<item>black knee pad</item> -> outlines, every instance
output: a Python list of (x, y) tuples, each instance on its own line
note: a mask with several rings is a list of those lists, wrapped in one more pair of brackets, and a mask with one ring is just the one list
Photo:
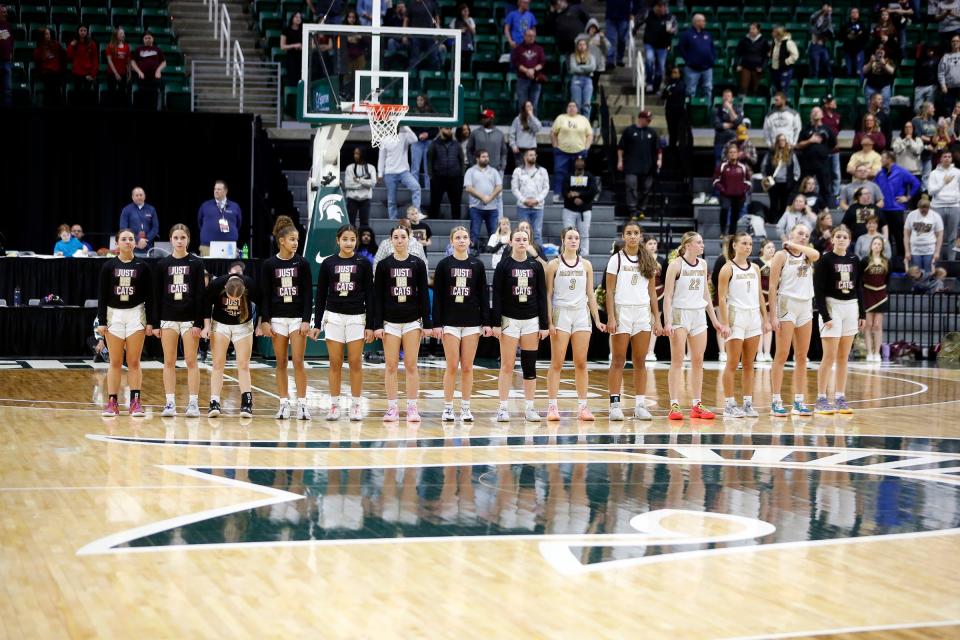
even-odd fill
[(521, 350), (520, 360), (521, 358), (521, 367), (524, 380), (529, 380), (536, 379), (536, 372), (537, 350)]

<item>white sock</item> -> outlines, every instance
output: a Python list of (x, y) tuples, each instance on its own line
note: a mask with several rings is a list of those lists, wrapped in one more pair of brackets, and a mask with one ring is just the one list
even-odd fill
[(406, 405), (408, 409), (412, 408), (416, 409), (417, 405), (417, 400), (408, 400)]
[(304, 396), (303, 398), (299, 397), (297, 399), (297, 403), (298, 407), (306, 406), (306, 399)]
[(193, 403), (194, 404), (198, 403), (198, 395), (189, 395), (189, 403)]
[(500, 410), (507, 410), (508, 408), (508, 401), (500, 401), (499, 406)]
[(398, 405), (398, 401), (395, 399), (391, 400), (388, 400), (388, 409), (396, 409)]
[(782, 404), (782, 399), (781, 394), (777, 393), (772, 395), (772, 400), (775, 402), (781, 402)]
[(331, 396), (331, 408), (338, 407), (339, 407), (340, 403), (340, 396)]
[(802, 394), (795, 394), (795, 402), (803, 403), (804, 399), (804, 395)]
[(525, 408), (528, 410), (533, 410), (534, 408), (534, 401), (532, 400), (525, 400)]
[(734, 397), (726, 397), (725, 400), (726, 405), (734, 405), (736, 404), (735, 399)]
[(743, 395), (743, 400), (744, 404), (748, 404), (748, 403), (752, 404), (752, 396), (748, 395)]
[(700, 404), (701, 400), (700, 398), (693, 398), (692, 401), (691, 406), (693, 406), (695, 407)]
[(352, 404), (355, 406), (360, 406), (361, 404), (361, 398), (358, 396), (353, 396), (352, 399)]
[(645, 395), (637, 395), (639, 396), (635, 396), (635, 407), (645, 407)]
[(818, 393), (817, 398), (818, 400), (823, 399), (824, 401), (827, 397), (826, 393)]
[(671, 398), (671, 405), (679, 405), (679, 401), (677, 399), (673, 398)]
[(166, 403), (171, 404), (175, 403), (175, 394), (165, 394)]
[(578, 409), (582, 409), (586, 407), (587, 405), (587, 400), (583, 399), (578, 399)]
[(448, 410), (448, 409), (452, 411), (453, 409), (453, 402), (444, 402), (444, 410)]
[(218, 395), (211, 395), (210, 397), (210, 401), (213, 402), (219, 403), (220, 401), (220, 396)]
[(557, 399), (555, 398), (550, 398), (548, 401), (548, 406), (556, 408), (558, 405)]
[(846, 394), (842, 391), (836, 391), (835, 394), (835, 398), (838, 399), (843, 398), (845, 395)]
[(463, 410), (469, 410), (470, 406), (470, 401), (468, 400), (461, 400), (460, 406), (462, 411)]

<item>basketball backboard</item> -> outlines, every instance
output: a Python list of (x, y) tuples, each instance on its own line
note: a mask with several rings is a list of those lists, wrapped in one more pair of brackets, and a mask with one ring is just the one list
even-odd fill
[[(368, 114), (363, 102), (407, 105), (409, 109), (400, 124), (428, 126), (454, 126), (463, 121), (463, 96), (460, 84), (461, 34), (457, 29), (411, 28), (334, 24), (304, 24), (304, 51), (298, 104), (299, 120), (321, 124), (368, 124)], [(421, 94), (427, 96), (429, 108), (424, 111), (417, 110), (416, 97)]]

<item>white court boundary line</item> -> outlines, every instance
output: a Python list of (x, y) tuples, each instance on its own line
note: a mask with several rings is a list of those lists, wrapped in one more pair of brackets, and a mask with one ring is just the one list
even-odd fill
[(876, 631), (899, 630), (929, 628), (960, 625), (960, 619), (951, 619), (951, 620), (896, 623), (876, 625), (841, 627), (835, 627), (802, 631), (777, 633), (748, 636), (729, 636), (720, 640), (773, 640), (805, 637), (869, 632)]

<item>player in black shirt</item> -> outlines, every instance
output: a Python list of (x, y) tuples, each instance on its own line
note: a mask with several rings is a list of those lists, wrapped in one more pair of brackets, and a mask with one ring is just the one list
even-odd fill
[(272, 339), (276, 363), (276, 377), (280, 403), (275, 419), (289, 419), (290, 409), (287, 369), (287, 353), (289, 348), (292, 356), (297, 396), (296, 417), (300, 420), (311, 420), (306, 403), (307, 379), (304, 361), (307, 338), (310, 332), (310, 321), (313, 310), (313, 278), (309, 262), (296, 252), (299, 245), (299, 234), (290, 217), (281, 215), (276, 220), (273, 231), (278, 248), (278, 253), (265, 260), (262, 266), (262, 297), (260, 309), (260, 333)]
[[(816, 413), (829, 415), (835, 412), (846, 414), (853, 413), (845, 398), (848, 359), (856, 334), (863, 329), (865, 322), (865, 312), (862, 295), (862, 283), (859, 259), (850, 248), (853, 233), (844, 225), (835, 226), (832, 234), (833, 250), (822, 255), (816, 264), (813, 280), (816, 305), (820, 315), (820, 332), (823, 354), (818, 372), (818, 396), (815, 408)], [(826, 395), (831, 376), (835, 375), (835, 406), (830, 403)]]
[(116, 236), (119, 255), (104, 264), (100, 274), (98, 308), (98, 333), (106, 339), (110, 360), (110, 365), (107, 376), (108, 402), (102, 413), (106, 418), (119, 415), (118, 395), (125, 352), (127, 363), (127, 378), (130, 389), (129, 414), (134, 417), (145, 416), (140, 397), (142, 375), (140, 364), (142, 348), (146, 333), (152, 333), (152, 328), (147, 319), (152, 317), (152, 284), (148, 265), (141, 259), (134, 256), (135, 236), (130, 229), (121, 229)]
[(190, 231), (184, 224), (175, 224), (171, 229), (169, 237), (173, 248), (172, 254), (160, 260), (153, 271), (154, 280), (153, 335), (161, 339), (164, 355), (163, 381), (166, 399), (162, 415), (168, 417), (176, 416), (175, 390), (176, 386), (176, 365), (179, 343), (182, 337), (184, 358), (187, 369), (188, 392), (189, 396), (185, 416), (190, 417), (199, 417), (198, 397), (199, 391), (199, 374), (197, 355), (204, 314), (204, 267), (202, 259), (188, 253)]
[(238, 371), (237, 379), (241, 392), (240, 417), (253, 417), (251, 377), (249, 366), (254, 334), (253, 300), (257, 299), (257, 291), (253, 280), (246, 275), (230, 273), (212, 280), (206, 289), (204, 303), (204, 329), (200, 336), (211, 339), (212, 367), (210, 385), (210, 399), (208, 417), (218, 417), (221, 413), (220, 396), (228, 346), (232, 342), (234, 346)]
[(544, 270), (540, 262), (528, 255), (527, 248), (530, 238), (527, 231), (518, 229), (511, 234), (512, 251), (499, 262), (495, 271), (493, 289), (493, 309), (491, 320), (494, 336), (500, 340), (501, 364), (498, 383), (500, 404), (497, 416), (499, 422), (509, 422), (508, 398), (515, 366), (517, 345), (521, 347), (521, 365), (524, 379), (525, 417), (531, 421), (539, 421), (542, 417), (534, 410), (534, 400), (536, 389), (536, 361), (539, 342), (549, 335), (547, 311), (547, 296)]
[(388, 401), (388, 410), (384, 416), (384, 422), (399, 422), (399, 414), (397, 401), (399, 356), (402, 347), (404, 354), (407, 400), (406, 418), (408, 422), (421, 422), (417, 406), (417, 398), (419, 390), (419, 378), (417, 362), (422, 332), (434, 337), (430, 316), (429, 292), (426, 264), (419, 258), (410, 255), (408, 247), (409, 237), (407, 227), (399, 226), (391, 231), (393, 254), (380, 261), (377, 265), (374, 283), (374, 319), (371, 325), (376, 338), (383, 340), (386, 367), (385, 384)]
[(363, 344), (373, 342), (373, 332), (370, 324), (373, 319), (373, 287), (372, 268), (369, 261), (355, 253), (359, 234), (352, 225), (344, 225), (337, 230), (338, 253), (324, 259), (319, 268), (314, 322), (316, 326), (311, 333), (312, 339), (318, 339), (320, 332), (324, 332), (329, 358), (329, 370), (328, 377), (331, 401), (326, 420), (337, 420), (340, 416), (340, 398), (344, 349), (347, 350), (352, 398), (349, 418), (353, 421), (362, 420), (361, 399), (363, 377), (362, 366)]
[(468, 254), (470, 243), (469, 231), (463, 226), (456, 226), (451, 230), (450, 237), (453, 254), (442, 259), (437, 266), (434, 277), (433, 324), (443, 343), (446, 365), (443, 381), (444, 391), (444, 408), (441, 421), (454, 421), (453, 400), (458, 365), (461, 372), (461, 396), (460, 419), (466, 423), (474, 420), (470, 407), (473, 385), (473, 363), (481, 335), (488, 336), (493, 335), (489, 320), (490, 310), (485, 268), (480, 260)]

